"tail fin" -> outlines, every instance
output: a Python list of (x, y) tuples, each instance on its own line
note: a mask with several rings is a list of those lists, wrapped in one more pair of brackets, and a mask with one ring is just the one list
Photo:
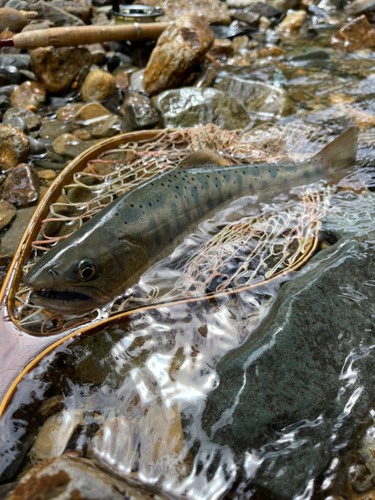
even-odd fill
[(310, 163), (322, 165), (323, 164), (327, 169), (334, 168), (338, 166), (344, 167), (354, 162), (356, 158), (357, 148), (357, 141), (358, 131), (357, 127), (352, 126), (338, 137), (313, 157), (311, 158)]

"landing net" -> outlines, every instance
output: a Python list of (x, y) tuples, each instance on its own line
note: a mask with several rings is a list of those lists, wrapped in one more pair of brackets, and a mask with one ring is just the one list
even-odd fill
[[(25, 273), (53, 246), (70, 235), (84, 223), (119, 196), (149, 179), (174, 167), (191, 152), (206, 148), (215, 150), (224, 158), (233, 164), (250, 163), (274, 163), (285, 157), (292, 161), (302, 161), (319, 151), (329, 140), (318, 126), (310, 126), (300, 123), (290, 123), (285, 126), (277, 125), (263, 125), (245, 133), (241, 131), (225, 131), (213, 125), (202, 126), (193, 129), (163, 130), (153, 140), (130, 142), (117, 149), (108, 150), (96, 159), (88, 161), (83, 171), (74, 174), (73, 182), (63, 187), (59, 200), (50, 206), (50, 214), (41, 224), (40, 238), (32, 244), (33, 251), (24, 269)], [(155, 302), (200, 295), (208, 288), (215, 292), (249, 285), (252, 281), (269, 279), (301, 258), (314, 235), (317, 221), (323, 216), (327, 208), (328, 193), (306, 193), (299, 206), (293, 210), (243, 219), (237, 223), (227, 226), (176, 269), (180, 274), (172, 290), (163, 296), (156, 287), (151, 287), (146, 297), (133, 299), (137, 302)], [(97, 313), (80, 317), (74, 316), (62, 318), (30, 303), (30, 290), (22, 284), (16, 295), (14, 315), (20, 326), (36, 333), (50, 333), (67, 329), (95, 318)], [(105, 310), (109, 316), (125, 309), (133, 302), (130, 297), (116, 301)]]

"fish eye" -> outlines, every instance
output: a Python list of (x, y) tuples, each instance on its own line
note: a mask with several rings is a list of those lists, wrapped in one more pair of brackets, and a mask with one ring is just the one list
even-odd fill
[(78, 265), (78, 275), (80, 280), (85, 281), (91, 280), (95, 275), (97, 271), (97, 267), (94, 262), (88, 259), (87, 259), (80, 261)]

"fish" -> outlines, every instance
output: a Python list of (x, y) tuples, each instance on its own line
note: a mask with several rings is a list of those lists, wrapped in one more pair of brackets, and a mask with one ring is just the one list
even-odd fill
[(115, 200), (66, 239), (48, 251), (31, 269), (24, 277), (24, 283), (32, 289), (30, 300), (33, 304), (65, 314), (80, 314), (105, 305), (123, 293), (130, 286), (134, 285), (139, 277), (152, 265), (158, 261), (166, 247), (176, 246), (181, 235), (188, 234), (210, 215), (237, 198), (259, 193), (270, 188), (289, 189), (294, 186), (318, 181), (355, 161), (357, 149), (357, 128), (352, 126), (309, 160), (301, 163), (251, 164), (230, 165), (214, 151), (205, 149), (191, 153), (174, 168), (146, 181)]

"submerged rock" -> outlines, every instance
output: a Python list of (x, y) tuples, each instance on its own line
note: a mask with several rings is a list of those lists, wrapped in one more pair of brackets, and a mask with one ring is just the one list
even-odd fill
[(121, 109), (121, 112), (124, 116), (122, 129), (124, 132), (128, 131), (146, 129), (153, 127), (159, 122), (159, 115), (152, 105), (150, 99), (140, 94), (134, 94), (127, 99)]
[(84, 414), (84, 410), (72, 410), (58, 413), (48, 418), (39, 431), (33, 446), (30, 452), (30, 458), (32, 463), (35, 464), (44, 460), (62, 455), (75, 429), (83, 422)]
[(30, 144), (27, 137), (20, 129), (10, 126), (0, 126), (0, 170), (7, 170), (14, 167), (27, 160), (30, 150)]
[(143, 81), (144, 89), (151, 94), (156, 94), (162, 91), (172, 88), (176, 88), (186, 77), (190, 70), (196, 66), (210, 48), (214, 40), (214, 35), (207, 24), (204, 23), (198, 16), (192, 15), (184, 15), (169, 26), (162, 34), (159, 38), (144, 72)]
[(3, 197), (5, 200), (18, 206), (26, 206), (38, 199), (39, 189), (39, 178), (36, 172), (30, 165), (24, 164), (19, 164), (16, 168), (12, 169), (5, 182)]
[(375, 253), (372, 244), (341, 240), (329, 249), (321, 252), (308, 266), (304, 272), (282, 287), (270, 313), (244, 344), (221, 360), (217, 369), (220, 379), (219, 387), (209, 394), (202, 419), (203, 428), (216, 443), (230, 446), (243, 467), (247, 482), (278, 499), (289, 499), (303, 493), (309, 482), (327, 467), (334, 449), (344, 447), (374, 399), (373, 318), (375, 311), (375, 290), (368, 278), (375, 263)]
[(284, 36), (286, 36), (297, 33), (301, 29), (302, 25), (306, 18), (307, 14), (305, 10), (298, 10), (293, 12), (285, 17), (281, 23), (279, 24), (278, 29)]
[(17, 210), (15, 206), (12, 204), (6, 201), (0, 201), (0, 230), (7, 226), (15, 215)]
[(23, 477), (10, 495), (8, 500), (36, 500), (43, 499), (86, 500), (123, 500), (128, 497), (137, 500), (153, 500), (148, 494), (124, 483), (107, 474), (98, 468), (93, 461), (68, 454), (60, 457), (48, 459), (33, 468)]
[(236, 77), (224, 77), (216, 86), (216, 88), (227, 93), (238, 100), (247, 110), (250, 114), (261, 119), (268, 119), (276, 117), (285, 116), (292, 112), (293, 107), (287, 96), (286, 92), (282, 89), (259, 81), (246, 80)]
[(153, 103), (155, 107), (160, 113), (162, 123), (164, 127), (190, 127), (212, 123), (228, 130), (232, 130), (245, 127), (249, 124), (250, 120), (248, 113), (244, 107), (235, 99), (226, 93), (212, 88), (202, 89), (185, 87), (180, 89), (166, 91), (162, 93), (155, 98)]
[(98, 69), (90, 72), (87, 76), (82, 87), (82, 99), (85, 101), (102, 101), (106, 99), (109, 95), (115, 91), (116, 86), (116, 82), (114, 76), (107, 72)]
[(40, 83), (30, 81), (26, 81), (19, 86), (14, 92), (11, 96), (11, 102), (13, 107), (28, 108), (28, 107), (37, 109), (44, 105), (46, 98), (46, 90), (42, 84)]
[(73, 80), (85, 66), (89, 67), (92, 63), (92, 57), (90, 53), (87, 49), (74, 47), (63, 47), (59, 48), (51, 47), (41, 47), (31, 51), (31, 69), (49, 92), (60, 92), (65, 90), (69, 87)]
[(31, 3), (31, 8), (38, 13), (40, 19), (45, 19), (51, 21), (56, 26), (69, 26), (84, 25), (85, 23), (80, 19), (76, 16), (54, 5), (50, 2), (46, 2), (42, 0)]

